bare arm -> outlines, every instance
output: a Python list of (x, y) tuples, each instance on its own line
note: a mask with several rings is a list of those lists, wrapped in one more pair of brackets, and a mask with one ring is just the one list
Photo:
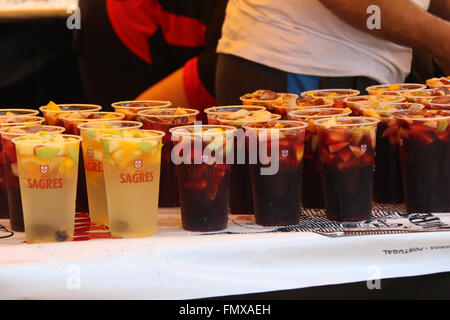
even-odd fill
[(171, 74), (165, 78), (149, 88), (138, 96), (136, 100), (167, 100), (167, 97), (170, 97), (171, 102), (174, 107), (189, 107), (189, 103), (186, 96), (184, 89), (183, 80), (183, 69), (181, 68)]
[[(373, 35), (401, 45), (427, 52), (436, 58), (444, 72), (450, 75), (450, 22), (441, 19), (427, 12), (414, 4), (409, 0), (320, 0), (329, 10), (346, 22), (359, 29)], [(367, 26), (367, 20), (369, 15), (366, 11), (370, 5), (376, 5), (380, 8), (381, 24), (381, 29), (376, 29), (370, 30)]]

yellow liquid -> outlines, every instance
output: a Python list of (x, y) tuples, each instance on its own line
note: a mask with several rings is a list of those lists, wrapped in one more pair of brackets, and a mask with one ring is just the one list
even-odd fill
[[(126, 238), (137, 237), (146, 237), (154, 235), (157, 231), (157, 218), (159, 187), (160, 171), (160, 162), (146, 162), (144, 157), (142, 167), (138, 169), (132, 167), (128, 167), (124, 169), (118, 164), (113, 162), (104, 162), (106, 190), (108, 202), (109, 222), (109, 227), (113, 236)], [(139, 177), (139, 173), (146, 174), (141, 180), (137, 178), (136, 182), (132, 182), (134, 177)], [(160, 159), (160, 150), (158, 158)]]
[[(20, 186), (23, 209), (26, 241), (30, 243), (35, 243), (69, 241), (73, 240), (75, 213), (75, 204), (77, 181), (78, 163), (71, 160), (68, 155), (55, 157), (51, 159), (38, 160), (36, 156), (23, 155), (18, 152), (18, 166)], [(42, 166), (48, 167), (48, 172), (42, 173)], [(65, 166), (64, 159), (69, 161), (71, 165)], [(78, 150), (77, 146), (74, 150)]]

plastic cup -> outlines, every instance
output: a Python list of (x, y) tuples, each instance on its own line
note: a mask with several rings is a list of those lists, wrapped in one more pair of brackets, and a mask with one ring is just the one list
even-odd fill
[(12, 115), (31, 116), (36, 116), (39, 114), (39, 110), (27, 109), (13, 108), (9, 108), (11, 109), (0, 109), (0, 116), (8, 115)]
[(401, 145), (401, 161), (403, 173), (405, 196), (405, 200), (408, 213), (450, 212), (450, 144), (449, 140), (450, 128), (449, 124), (450, 120), (450, 112), (441, 110), (421, 110), (423, 111), (408, 113), (403, 113), (396, 116), (398, 122)]
[[(240, 139), (237, 134), (234, 143), (234, 159), (231, 171), (231, 178), (230, 197), (229, 201), (230, 207), (230, 212), (233, 214), (253, 214), (254, 212), (249, 163), (248, 160), (248, 156), (245, 139)], [(239, 119), (229, 120), (231, 119), (226, 119), (227, 115), (222, 115), (216, 119), (220, 124), (232, 126), (242, 131), (243, 125), (247, 123), (265, 122), (268, 120), (256, 120), (244, 122)], [(281, 119), (281, 114), (272, 114), (271, 122)], [(241, 155), (245, 155), (245, 159), (239, 159)]]
[[(58, 123), (66, 129), (66, 134), (80, 135), (80, 131), (78, 127), (79, 124), (92, 122), (122, 120), (125, 116), (124, 114), (113, 112), (84, 112), (78, 114), (80, 117), (74, 117), (74, 113), (67, 113), (63, 114), (58, 117)], [(76, 204), (76, 208), (77, 212), (89, 212), (88, 196), (87, 192), (85, 171), (83, 154), (80, 150), (80, 157), (78, 175), (77, 197)]]
[(369, 94), (370, 95), (379, 95), (392, 94), (396, 92), (398, 92), (402, 94), (406, 94), (407, 92), (420, 91), (426, 89), (426, 85), (422, 84), (414, 83), (400, 83), (398, 84), (387, 84), (375, 85), (367, 87), (366, 90)]
[(434, 89), (435, 88), (445, 88), (450, 89), (450, 76), (446, 76), (448, 77), (433, 78), (429, 79), (426, 80), (426, 85), (430, 88)]
[(367, 107), (372, 105), (376, 105), (380, 103), (388, 103), (403, 102), (406, 100), (405, 96), (398, 92), (393, 92), (392, 94), (380, 95), (363, 95), (348, 97), (343, 100), (346, 107), (351, 108), (353, 116), (362, 116), (361, 108)]
[(116, 112), (123, 113), (125, 116), (124, 120), (133, 121), (138, 120), (138, 112), (144, 110), (155, 108), (168, 108), (173, 104), (169, 101), (155, 100), (137, 100), (135, 101), (122, 101), (113, 103), (112, 106)]
[(32, 133), (37, 133), (42, 131), (56, 133), (62, 133), (65, 129), (58, 126), (48, 126), (37, 125), (33, 126), (16, 126), (4, 128), (0, 130), (1, 138), (1, 143), (3, 150), (3, 157), (5, 180), (4, 178), (8, 200), (9, 216), (12, 231), (24, 232), (24, 225), (22, 205), (18, 173), (17, 157), (16, 152), (16, 147), (12, 140), (13, 138), (26, 135)]
[(67, 135), (60, 135), (61, 142), (55, 139), (49, 143), (41, 140), (23, 140), (26, 136), (17, 137), (12, 140), (16, 145), (17, 151), (17, 159), (25, 228), (25, 236), (28, 243), (72, 241), (74, 232), (75, 206), (79, 149), (81, 138), (77, 136)]
[(327, 103), (332, 103), (332, 107), (341, 107), (341, 108), (345, 107), (344, 100), (345, 98), (352, 97), (359, 95), (361, 91), (354, 89), (319, 89), (315, 90), (305, 91), (301, 93), (301, 98), (311, 97), (315, 99), (323, 99)]
[(104, 155), (104, 173), (109, 220), (109, 227), (113, 236), (122, 238), (147, 237), (157, 233), (157, 216), (162, 140), (165, 133), (160, 131), (146, 130), (126, 130), (124, 131), (110, 132), (102, 135), (101, 142)]
[(82, 151), (86, 181), (86, 186), (88, 198), (89, 210), (89, 214), (91, 222), (101, 225), (109, 225), (108, 214), (108, 209), (104, 177), (103, 154), (101, 142), (100, 138), (102, 134), (109, 133), (119, 133), (125, 130), (136, 130), (142, 127), (142, 123), (134, 121), (106, 121), (94, 122), (87, 122), (77, 125), (83, 139), (82, 144)]
[(288, 114), (288, 118), (291, 120), (308, 122), (308, 126), (305, 131), (304, 153), (302, 185), (302, 206), (305, 208), (324, 208), (324, 202), (322, 178), (320, 159), (320, 150), (318, 147), (318, 142), (317, 129), (314, 123), (314, 120), (339, 116), (346, 116), (350, 115), (351, 111), (350, 109), (335, 108), (311, 108), (292, 111)]
[(253, 111), (262, 110), (266, 110), (266, 107), (262, 106), (255, 106), (235, 105), (232, 105), (228, 106), (218, 106), (205, 109), (204, 112), (206, 113), (209, 126), (210, 125), (217, 125), (221, 123), (216, 119), (221, 116), (230, 114), (241, 109), (245, 109)]
[(229, 197), (231, 166), (227, 161), (232, 153), (234, 134), (237, 130), (232, 126), (213, 125), (206, 125), (202, 126), (186, 126), (170, 129), (174, 142), (174, 159), (176, 163), (181, 209), (182, 225), (185, 230), (200, 232), (218, 231), (227, 228)]
[(297, 94), (285, 93), (271, 93), (277, 98), (269, 98), (261, 99), (261, 95), (259, 95), (259, 92), (265, 91), (269, 91), (267, 90), (259, 90), (251, 94), (247, 94), (240, 97), (241, 102), (242, 101), (243, 105), (250, 105), (263, 106), (267, 108), (270, 112), (271, 107), (273, 111), (272, 105), (278, 100), (279, 101), (288, 101), (292, 100), (294, 101), (299, 97)]
[(265, 226), (280, 226), (297, 224), (300, 219), (301, 195), (305, 129), (308, 123), (295, 121), (278, 120), (270, 123), (253, 123), (244, 125), (249, 141), (248, 150), (250, 157), (254, 156), (257, 161), (250, 160), (250, 169), (254, 206), (255, 219), (257, 224)]
[(316, 127), (317, 125), (322, 169), (326, 215), (330, 220), (341, 221), (357, 221), (364, 220), (370, 217), (372, 205), (373, 187), (373, 174), (375, 161), (376, 133), (378, 119), (369, 117), (339, 117), (315, 120)]
[(450, 95), (448, 96), (446, 96), (436, 97), (430, 100), (429, 106), (430, 104), (430, 109), (441, 110), (450, 110)]
[(159, 195), (159, 207), (176, 207), (180, 206), (178, 193), (176, 169), (174, 164), (172, 163), (171, 156), (173, 145), (171, 138), (170, 129), (175, 127), (193, 124), (199, 112), (199, 110), (182, 108), (166, 108), (162, 109), (151, 109), (138, 112), (140, 119), (143, 123), (143, 129), (162, 131), (167, 134), (163, 137), (163, 142), (161, 166), (160, 188)]
[[(42, 117), (40, 117), (29, 115), (17, 115), (12, 116), (4, 114), (0, 116), (0, 130), (13, 126), (36, 125), (42, 124), (44, 120)], [(0, 142), (0, 219), (5, 219), (9, 218), (9, 210), (8, 205), (6, 184), (5, 177), (5, 172), (3, 158), (2, 145)], [(7, 110), (12, 110), (11, 108)]]
[(93, 112), (98, 111), (102, 109), (102, 107), (98, 105), (88, 104), (59, 104), (58, 106), (61, 110), (55, 110), (48, 107), (50, 106), (42, 106), (38, 109), (43, 113), (45, 120), (45, 124), (50, 125), (56, 125), (63, 126), (62, 122), (59, 122), (58, 119), (61, 115), (65, 115), (76, 112), (82, 112), (80, 113), (89, 112)]

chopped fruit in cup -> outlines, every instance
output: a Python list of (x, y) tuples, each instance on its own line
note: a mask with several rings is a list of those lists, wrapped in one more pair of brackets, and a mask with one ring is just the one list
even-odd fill
[[(238, 155), (245, 155), (246, 145), (246, 141), (243, 139), (236, 139), (234, 151), (234, 162), (232, 166), (231, 173), (230, 206), (230, 210), (232, 214), (253, 214), (253, 203), (250, 178), (250, 173), (247, 158), (244, 163), (238, 159)], [(265, 110), (252, 110), (247, 108), (243, 108), (231, 113), (217, 117), (216, 119), (220, 124), (230, 125), (239, 129), (246, 123), (264, 122), (277, 120), (281, 118), (281, 114), (273, 114)]]
[(434, 78), (429, 79), (426, 81), (426, 85), (430, 88), (450, 88), (450, 76), (446, 76), (448, 77)]
[(159, 207), (177, 207), (180, 205), (179, 200), (175, 165), (171, 162), (171, 154), (173, 146), (169, 130), (174, 127), (193, 124), (199, 112), (199, 110), (183, 108), (165, 108), (163, 109), (149, 109), (138, 112), (138, 115), (143, 124), (143, 129), (159, 130), (165, 132), (166, 134), (163, 138), (163, 144), (161, 166), (161, 173), (159, 199)]
[(302, 92), (301, 95), (303, 98), (310, 97), (317, 99), (323, 99), (327, 103), (333, 103), (332, 107), (345, 107), (344, 100), (345, 98), (350, 97), (356, 96), (360, 94), (360, 91), (353, 89), (319, 89), (317, 90), (313, 90)]
[(116, 102), (112, 104), (112, 106), (116, 112), (123, 113), (125, 116), (124, 120), (133, 121), (138, 120), (138, 112), (144, 110), (155, 108), (168, 108), (173, 104), (169, 101), (151, 100), (137, 100), (135, 101), (126, 101)]
[(424, 109), (420, 110), (410, 111), (396, 115), (401, 144), (401, 158), (404, 182), (405, 182), (405, 196), (407, 211), (409, 213), (426, 212), (450, 212), (450, 143), (449, 139), (450, 129), (449, 125), (450, 117), (450, 111), (438, 110), (429, 110)]
[(45, 132), (16, 137), (12, 141), (16, 146), (18, 171), (23, 208), (26, 241), (30, 243), (69, 241), (73, 240), (75, 211), (75, 196), (76, 192), (79, 148), (81, 137), (65, 135), (55, 132)]
[(109, 221), (109, 227), (113, 236), (126, 238), (137, 237), (147, 237), (156, 234), (157, 228), (157, 217), (162, 138), (166, 134), (160, 131), (148, 130), (129, 129), (127, 130), (108, 131), (101, 136), (101, 142), (103, 153), (104, 174)]
[(277, 98), (271, 106), (268, 106), (268, 111), (281, 115), (283, 119), (287, 119), (286, 118), (288, 112), (298, 108), (297, 103), (297, 101), (298, 95), (294, 95), (290, 94), (291, 95), (284, 94)]
[(395, 117), (409, 110), (420, 110), (424, 108), (424, 105), (409, 103), (394, 103), (390, 104), (380, 104), (375, 108), (373, 107), (361, 108), (363, 116), (376, 117), (380, 119), (377, 129), (377, 150), (375, 158), (374, 189), (374, 198), (375, 202), (388, 204), (403, 203), (404, 197), (400, 158), (400, 137), (399, 128)]
[(371, 215), (373, 174), (375, 161), (376, 131), (379, 120), (375, 118), (365, 117), (334, 117), (332, 118), (319, 119), (314, 122), (317, 127), (323, 179), (326, 215), (330, 220), (343, 221), (357, 221), (367, 219)]
[(304, 121), (308, 123), (305, 133), (304, 154), (304, 163), (302, 186), (306, 186), (302, 188), (302, 206), (306, 208), (324, 208), (323, 188), (321, 174), (320, 155), (318, 144), (317, 128), (314, 123), (314, 120), (324, 118), (328, 118), (338, 116), (346, 116), (350, 115), (351, 111), (349, 108), (314, 108), (291, 111), (288, 115), (289, 120)]
[(221, 116), (227, 115), (236, 111), (243, 109), (251, 111), (265, 110), (267, 109), (263, 106), (252, 106), (237, 105), (233, 106), (220, 106), (208, 108), (204, 110), (207, 116), (208, 124), (211, 125), (215, 125), (220, 124), (217, 118)]
[[(120, 120), (124, 118), (124, 114), (113, 112), (86, 112), (74, 111), (74, 112), (63, 114), (59, 116), (58, 121), (66, 130), (68, 134), (80, 135), (80, 131), (77, 125), (88, 122), (100, 122), (105, 121)], [(83, 153), (80, 150), (80, 158), (78, 174), (79, 174), (78, 181), (76, 207), (78, 212), (89, 212), (89, 207), (85, 173)]]
[(178, 157), (176, 166), (180, 196), (182, 224), (185, 230), (203, 232), (223, 230), (227, 227), (231, 166), (227, 161), (232, 151), (235, 128), (230, 126), (206, 125), (204, 126), (188, 126), (173, 128), (170, 131), (174, 139), (174, 156)]
[(50, 101), (48, 105), (39, 107), (39, 110), (43, 113), (45, 120), (46, 125), (56, 125), (63, 126), (62, 122), (58, 121), (60, 115), (76, 112), (77, 111), (82, 113), (87, 112), (93, 112), (101, 110), (102, 107), (98, 105), (80, 104), (60, 104), (58, 105), (51, 101)]
[(270, 111), (271, 105), (277, 101), (280, 103), (286, 103), (292, 100), (296, 100), (299, 96), (295, 94), (285, 93), (277, 93), (273, 91), (269, 90), (264, 90), (260, 89), (252, 93), (248, 93), (240, 97), (240, 99), (244, 105), (251, 105), (266, 106)]
[(378, 95), (383, 94), (381, 95), (391, 94), (395, 92), (399, 92), (403, 94), (406, 94), (406, 92), (417, 91), (422, 91), (426, 89), (426, 85), (413, 83), (400, 83), (398, 84), (389, 84), (375, 85), (367, 87), (366, 89), (370, 96), (371, 95)]
[(39, 115), (39, 110), (25, 109), (19, 109), (14, 108), (10, 109), (0, 109), (0, 116), (12, 116), (16, 115), (29, 116), (37, 116), (38, 113)]
[(394, 92), (394, 94), (382, 95), (365, 95), (350, 97), (348, 97), (343, 100), (346, 107), (350, 108), (352, 111), (352, 115), (357, 116), (361, 116), (362, 114), (360, 108), (387, 102), (393, 103), (394, 102), (403, 102), (406, 98), (398, 92)]
[[(17, 164), (16, 149), (14, 144), (11, 140), (16, 137), (26, 135), (32, 133), (37, 134), (44, 138), (50, 138), (54, 132), (62, 133), (64, 128), (53, 126), (32, 125), (34, 126), (13, 126), (1, 129), (0, 132), (2, 138), (1, 143), (3, 151), (3, 157), (0, 153), (0, 157), (3, 161), (3, 165), (0, 165), (0, 169), (5, 175), (4, 180), (8, 198), (8, 204), (10, 221), (12, 230), (15, 231), (24, 232), (24, 226), (22, 208), (22, 203), (20, 191)], [(4, 166), (4, 172), (2, 167), (2, 166)]]
[(308, 123), (297, 121), (278, 120), (273, 122), (267, 122), (251, 123), (244, 125), (248, 139), (248, 152), (250, 156), (257, 156), (256, 163), (250, 163), (250, 170), (254, 203), (255, 220), (257, 224), (267, 226), (280, 226), (297, 224), (300, 219), (300, 212), (302, 181), (304, 146), (305, 129)]
[(94, 121), (92, 122), (87, 122), (77, 125), (83, 139), (82, 146), (82, 158), (84, 162), (84, 167), (86, 179), (86, 186), (88, 198), (89, 212), (91, 222), (102, 225), (109, 225), (107, 204), (105, 186), (103, 167), (103, 154), (101, 140), (101, 135), (106, 133), (120, 135), (121, 131), (134, 129), (135, 130), (139, 129), (143, 124), (135, 121)]
[(445, 95), (447, 96), (434, 97), (430, 102), (430, 109), (446, 110), (450, 110), (450, 95)]
[(334, 103), (334, 101), (330, 102), (326, 102), (323, 98), (316, 98), (312, 96), (306, 95), (308, 96), (303, 96), (296, 100), (296, 107), (299, 108), (309, 108), (313, 107), (316, 108), (327, 107), (331, 107)]

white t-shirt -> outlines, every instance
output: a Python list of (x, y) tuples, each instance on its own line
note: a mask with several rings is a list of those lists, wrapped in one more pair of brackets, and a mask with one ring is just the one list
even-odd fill
[[(218, 43), (217, 52), (235, 55), (286, 72), (310, 75), (335, 77), (356, 76), (365, 76), (376, 80), (381, 83), (402, 83), (410, 71), (412, 58), (412, 50), (408, 48), (375, 37), (351, 26), (336, 16), (317, 0), (229, 0), (226, 12), (226, 16), (222, 30), (222, 36)], [(431, 0), (411, 0), (426, 10)], [(383, 16), (381, 11), (381, 29)]]

